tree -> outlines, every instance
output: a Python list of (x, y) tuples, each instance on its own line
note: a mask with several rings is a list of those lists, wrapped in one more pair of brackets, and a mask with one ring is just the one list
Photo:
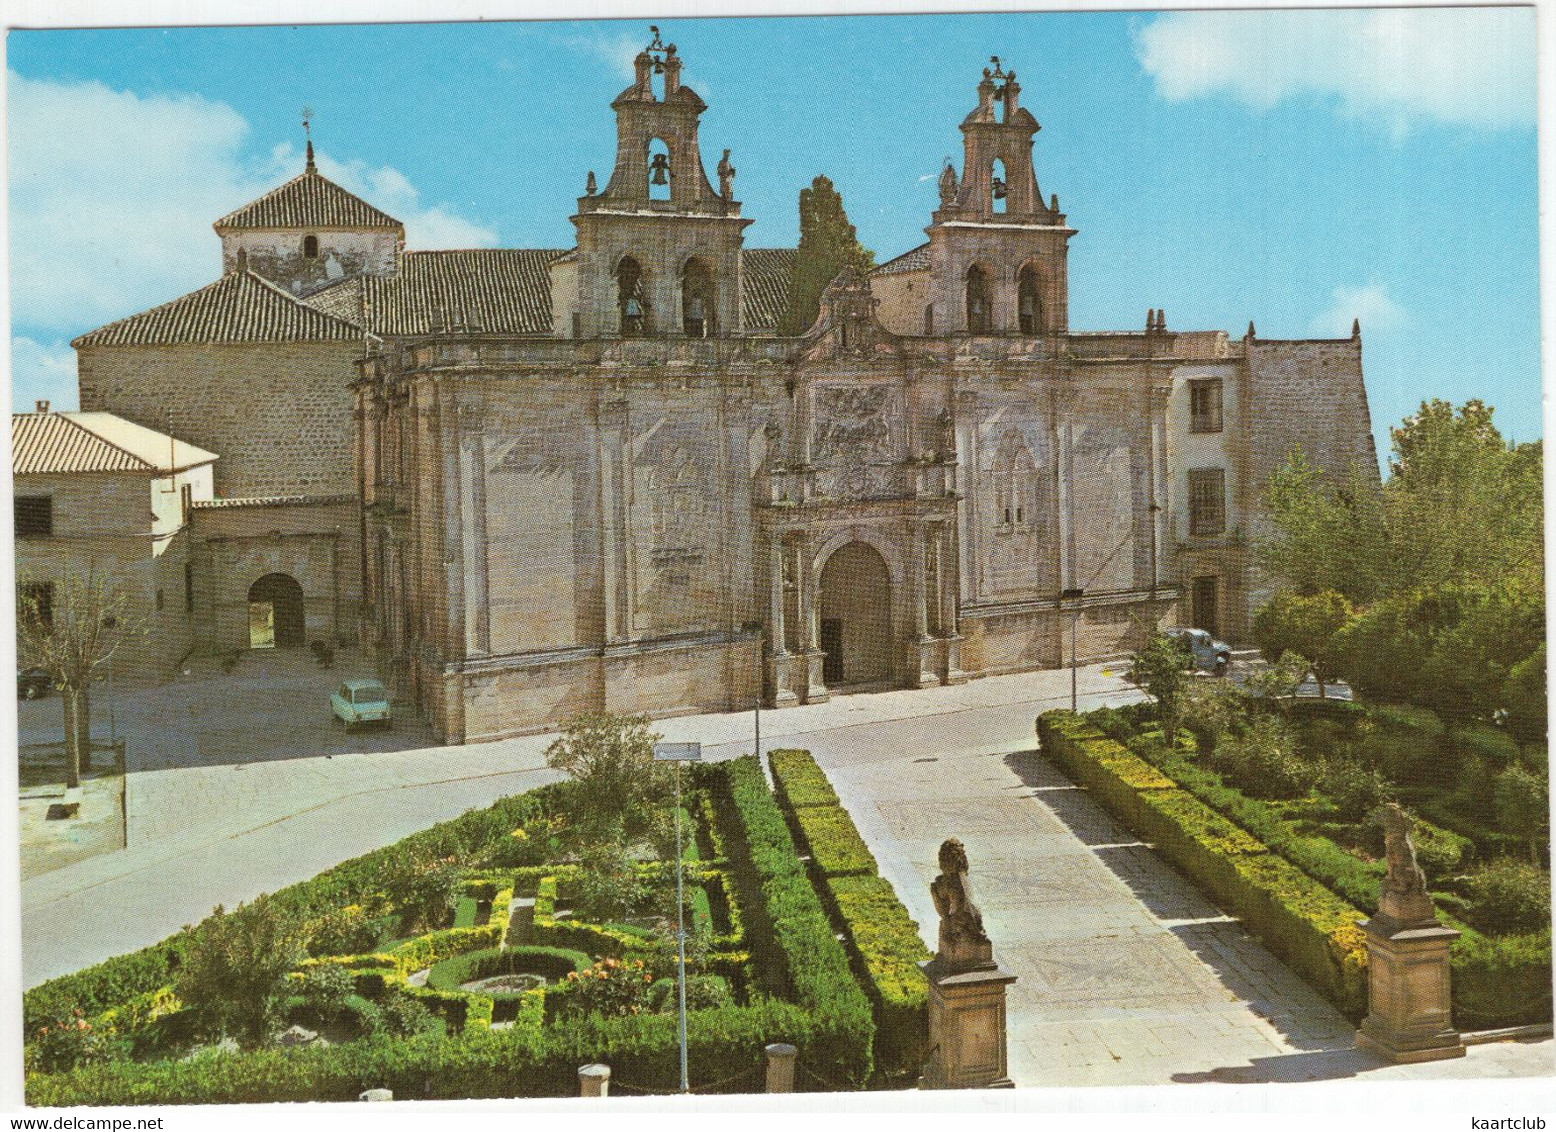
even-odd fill
[(1495, 810), (1498, 824), (1503, 832), (1526, 842), (1531, 863), (1537, 862), (1539, 845), (1546, 839), (1549, 822), (1549, 791), (1547, 778), (1515, 763), (1504, 770), (1495, 778), (1493, 791)]
[(817, 318), (822, 291), (847, 266), (865, 272), (873, 266), (874, 255), (857, 241), (855, 228), (848, 220), (841, 198), (827, 177), (817, 176), (809, 189), (802, 189), (799, 198), (800, 235), (794, 266), (789, 305), (780, 330), (787, 336), (801, 336)]
[(1256, 555), (1262, 567), (1284, 581), (1287, 588), (1302, 596), (1332, 591), (1363, 605), (1387, 591), (1387, 533), (1376, 477), (1354, 466), (1339, 483), (1309, 461), (1300, 447), (1294, 447), (1266, 485), (1264, 502), (1274, 530), (1256, 545)]
[(1508, 712), (1506, 723), (1509, 732), (1522, 743), (1541, 743), (1546, 740), (1548, 725), (1548, 711), (1546, 661), (1546, 645), (1542, 642), (1533, 654), (1512, 666), (1502, 689), (1502, 705)]
[(300, 916), (279, 906), (272, 897), (263, 894), (248, 905), (240, 905), (229, 914), (220, 904), (192, 937), (175, 980), (175, 995), (195, 1012), (201, 1035), (213, 1039), (232, 1037), (249, 1049), (267, 1042), (273, 1031), (287, 974), (307, 957), (305, 930)]
[(636, 835), (648, 826), (652, 809), (666, 801), (672, 780), (669, 768), (653, 760), (653, 743), (661, 737), (649, 730), (647, 717), (624, 717), (605, 712), (576, 715), (564, 724), (562, 734), (546, 748), (547, 766), (565, 771), (577, 781), (577, 812), (582, 835), (596, 841), (609, 834), (624, 838)]
[(123, 643), (138, 631), (127, 616), (128, 598), (124, 591), (90, 571), (86, 575), (66, 574), (58, 583), (46, 584), (24, 579), (18, 582), (18, 657), (23, 664), (44, 669), (61, 692), (64, 721), (67, 787), (79, 787), (81, 766), (90, 764), (90, 684), (97, 670), (106, 664)]
[(1175, 743), (1182, 697), (1191, 680), (1192, 654), (1186, 643), (1159, 631), (1154, 631), (1146, 644), (1133, 655), (1129, 680), (1143, 689), (1156, 700), (1165, 739), (1169, 746)]
[(1330, 590), (1308, 597), (1281, 590), (1257, 612), (1252, 623), (1253, 636), (1265, 660), (1274, 664), (1289, 650), (1305, 660), (1318, 684), (1320, 699), (1325, 697), (1327, 685), (1335, 675), (1334, 641), (1337, 633), (1354, 619), (1355, 613), (1349, 602), (1342, 594)]

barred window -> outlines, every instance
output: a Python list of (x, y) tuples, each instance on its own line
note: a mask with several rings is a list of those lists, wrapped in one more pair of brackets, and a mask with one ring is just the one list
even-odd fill
[(1190, 404), (1190, 433), (1211, 433), (1223, 431), (1222, 406), (1222, 381), (1218, 379), (1200, 379), (1189, 382)]
[(15, 532), (17, 538), (52, 538), (52, 498), (47, 496), (15, 496), (14, 501), (14, 512)]
[(1224, 471), (1218, 468), (1189, 470), (1189, 501), (1190, 533), (1194, 535), (1211, 535), (1223, 533), (1225, 529), (1225, 510)]

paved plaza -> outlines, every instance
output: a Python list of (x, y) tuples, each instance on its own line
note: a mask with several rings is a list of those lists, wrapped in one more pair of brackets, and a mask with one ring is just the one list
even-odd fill
[[(1067, 671), (989, 678), (958, 688), (839, 697), (829, 703), (762, 714), (762, 748), (808, 746), (825, 768), (876, 857), (933, 946), (936, 918), (927, 892), (941, 839), (959, 835), (968, 846), (974, 888), (1000, 960), (1019, 977), (1009, 997), (1010, 1072), (1021, 1087), (1340, 1079), (1550, 1077), (1556, 1074), (1552, 1041), (1476, 1045), (1463, 1060), (1410, 1067), (1387, 1066), (1352, 1049), (1353, 1030), (1332, 1009), (1034, 751), (1033, 722), (1038, 712), (1070, 703)], [(129, 776), (131, 847), (33, 876), (22, 884), (23, 982), (26, 986), (155, 941), (211, 911), (308, 877), (336, 862), (497, 798), (554, 779), (542, 757), (549, 735), (461, 747), (371, 750), (305, 758), (264, 757), (142, 770)], [(670, 740), (702, 740), (708, 758), (732, 757), (752, 750), (753, 715), (747, 713), (662, 720), (654, 726)], [(1139, 695), (1104, 665), (1080, 670), (1081, 707), (1123, 702)]]

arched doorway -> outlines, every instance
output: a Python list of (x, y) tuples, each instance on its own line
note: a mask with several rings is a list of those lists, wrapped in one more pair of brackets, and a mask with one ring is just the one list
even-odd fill
[(879, 551), (866, 543), (855, 541), (840, 548), (828, 558), (821, 573), (819, 587), (820, 644), (824, 653), (823, 682), (832, 687), (882, 682), (891, 678), (890, 578), (887, 566)]
[(248, 594), (250, 647), (256, 649), (301, 647), (306, 640), (303, 591), (299, 583), (287, 574), (273, 573), (262, 577), (251, 586)]

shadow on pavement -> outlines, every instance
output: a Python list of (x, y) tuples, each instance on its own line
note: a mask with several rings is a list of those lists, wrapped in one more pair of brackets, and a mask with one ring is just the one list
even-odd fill
[(1214, 1083), (1237, 1084), (1324, 1081), (1356, 1077), (1362, 1073), (1386, 1067), (1390, 1064), (1382, 1058), (1353, 1048), (1307, 1052), (1253, 1059), (1251, 1065), (1222, 1067), (1206, 1071), (1173, 1074), (1172, 1081), (1183, 1083)]
[[(1203, 893), (1121, 825), (1036, 750), (1008, 754), (1004, 760), (1026, 785), (1158, 921), (1200, 959), (1232, 996), (1270, 1024), (1290, 1046), (1313, 1053), (1300, 1056), (1333, 1057), (1350, 1051), (1355, 1033), (1338, 1012), (1242, 930)], [(1272, 1002), (1272, 993), (1295, 1001)]]

